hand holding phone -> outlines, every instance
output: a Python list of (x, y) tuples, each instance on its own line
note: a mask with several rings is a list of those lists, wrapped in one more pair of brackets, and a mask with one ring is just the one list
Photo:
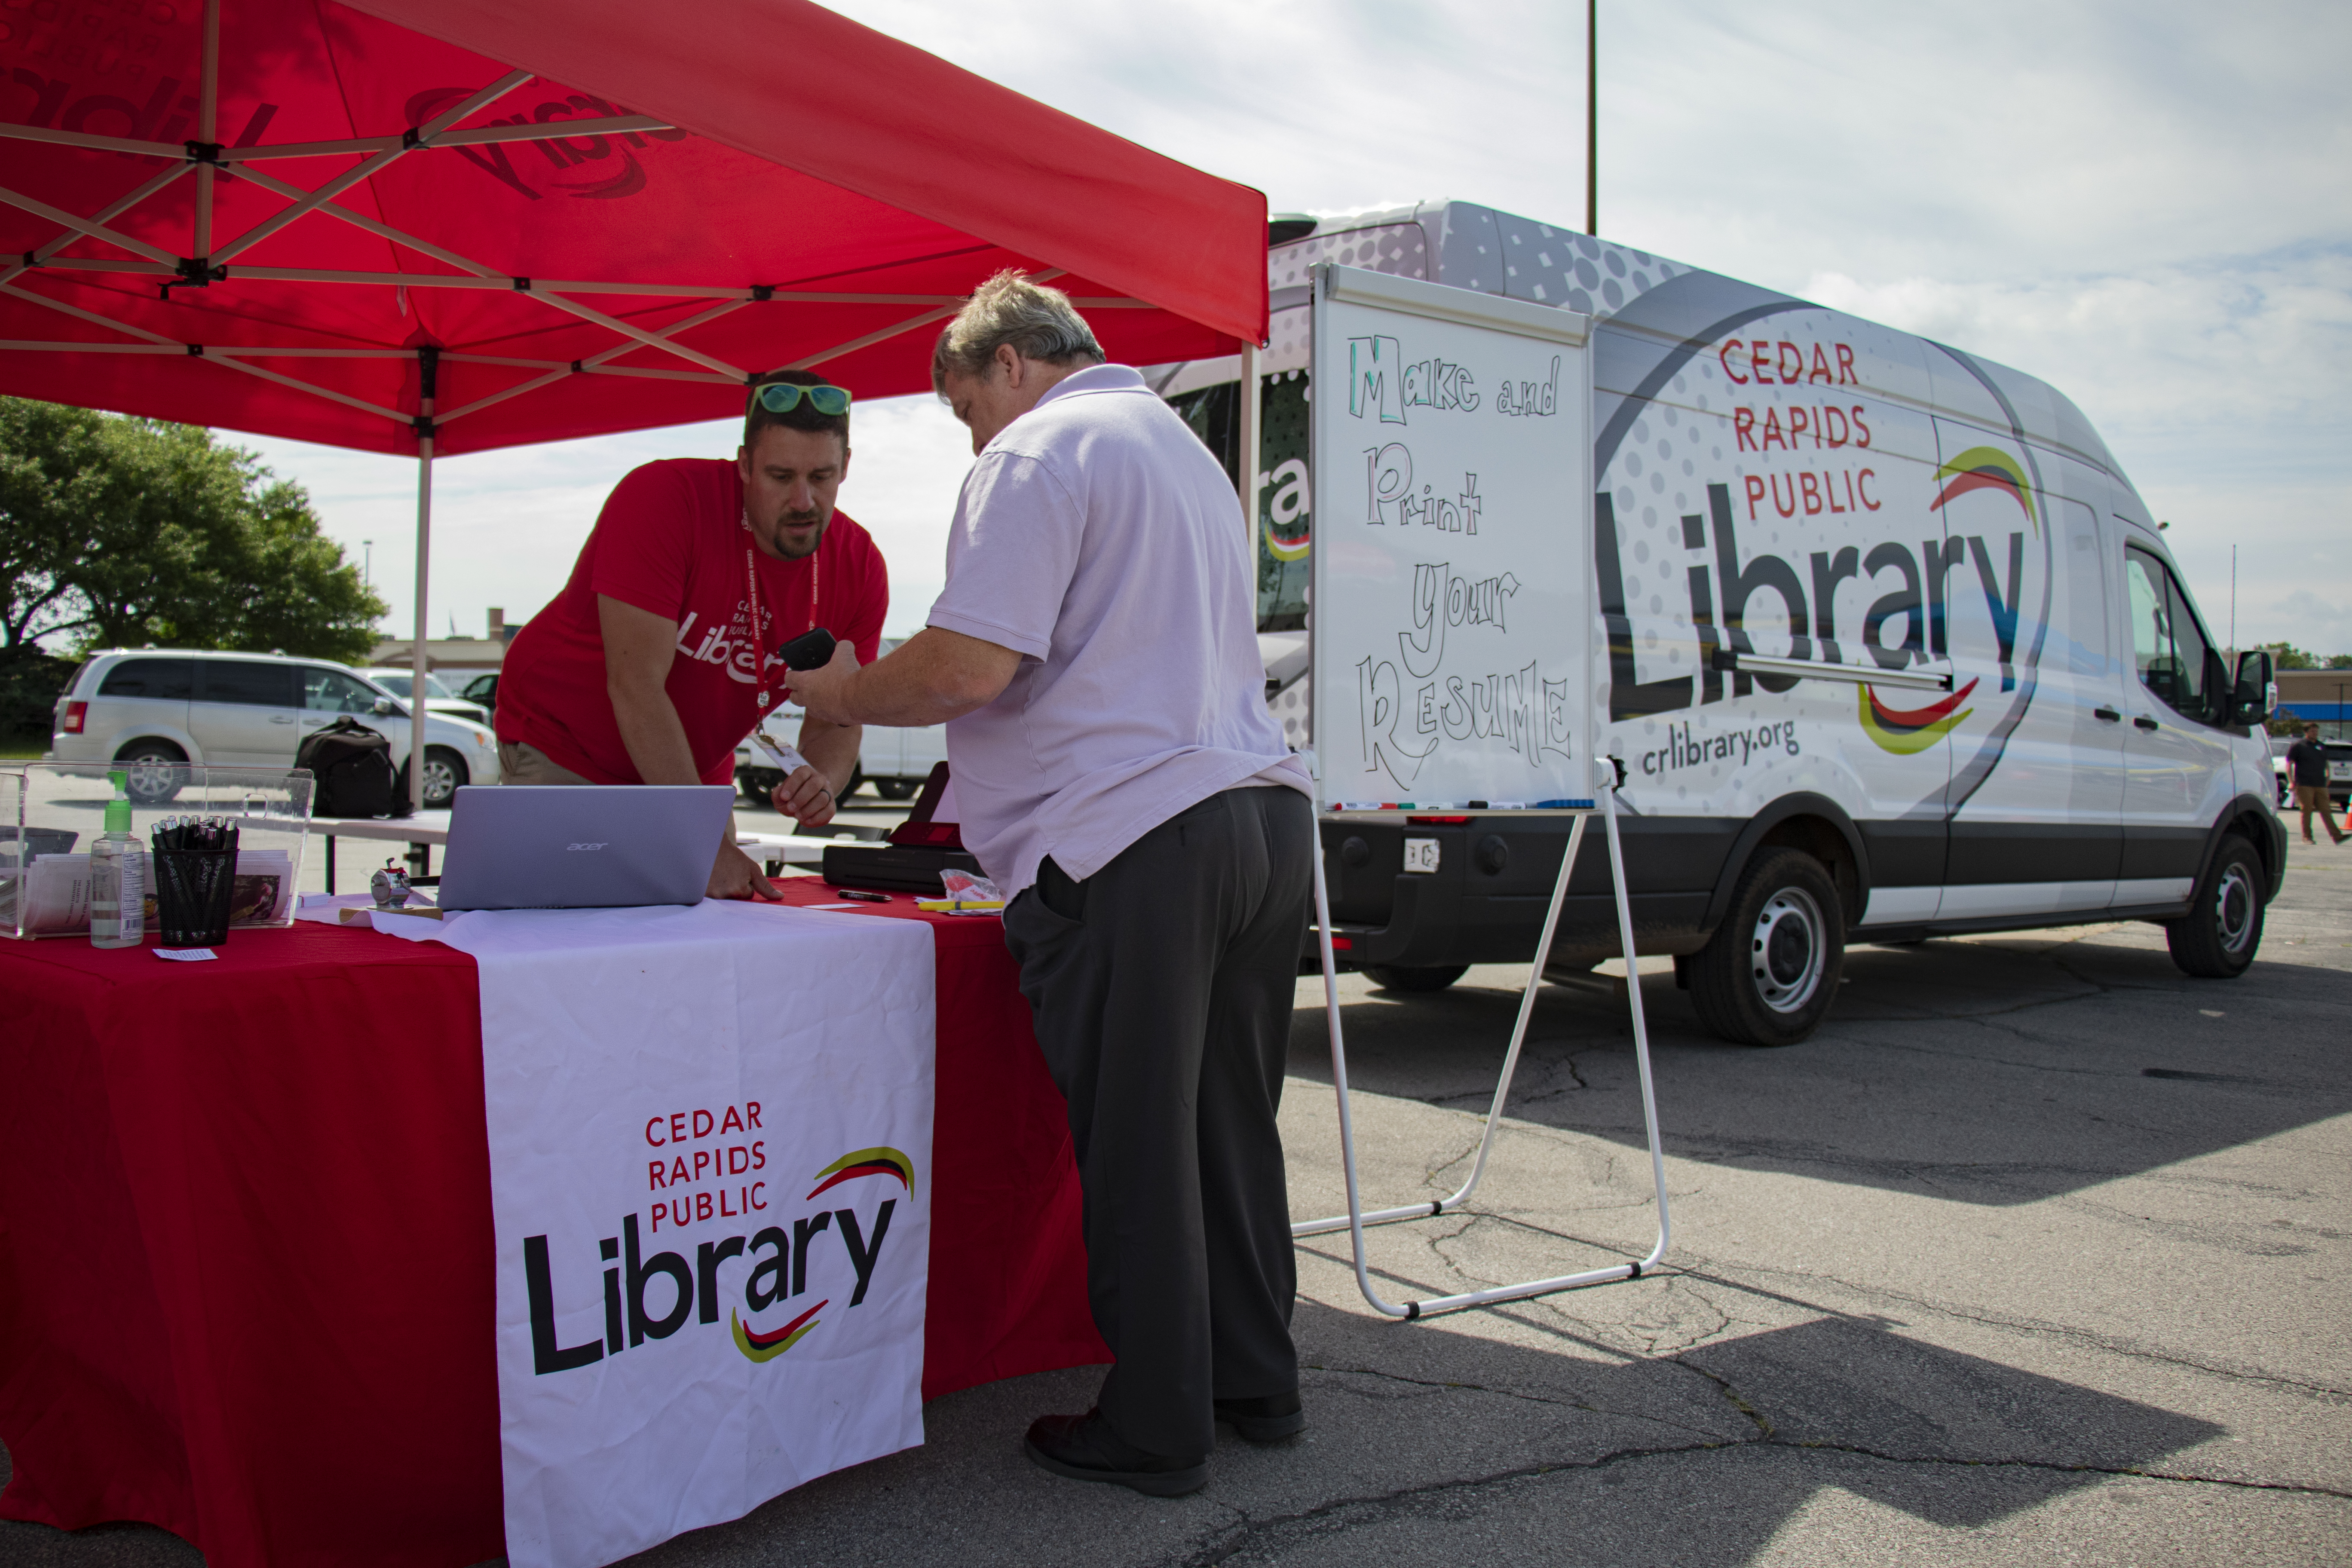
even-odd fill
[(791, 670), (807, 670), (821, 668), (831, 660), (837, 640), (829, 629), (819, 626), (790, 640), (779, 651), (779, 656)]

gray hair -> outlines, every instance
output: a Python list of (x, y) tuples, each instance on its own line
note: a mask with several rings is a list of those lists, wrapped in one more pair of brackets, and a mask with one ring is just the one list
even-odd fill
[(1057, 365), (1083, 360), (1099, 363), (1106, 358), (1097, 340), (1064, 292), (1031, 282), (1017, 270), (1006, 268), (982, 283), (940, 332), (931, 359), (934, 391), (943, 395), (945, 378), (950, 373), (975, 378), (984, 376), (1000, 346), (1009, 346), (1024, 358)]

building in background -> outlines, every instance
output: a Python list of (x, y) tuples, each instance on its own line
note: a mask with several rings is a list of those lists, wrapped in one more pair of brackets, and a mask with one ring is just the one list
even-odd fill
[(2324, 739), (2352, 740), (2352, 668), (2322, 668), (2318, 669), (2282, 669), (2275, 672), (2280, 690), (2279, 715), (2319, 723)]
[[(474, 676), (500, 670), (506, 648), (520, 626), (507, 624), (502, 607), (492, 607), (487, 611), (487, 635), (482, 637), (428, 638), (425, 644), (428, 668), (453, 689), (462, 686)], [(380, 639), (369, 658), (371, 666), (409, 668), (412, 662), (413, 639)]]

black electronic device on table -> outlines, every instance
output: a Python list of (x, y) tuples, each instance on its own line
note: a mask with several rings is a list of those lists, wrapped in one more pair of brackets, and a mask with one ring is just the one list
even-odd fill
[(837, 640), (828, 628), (814, 627), (785, 643), (778, 652), (787, 668), (793, 670), (807, 670), (822, 668), (832, 660)]
[(835, 887), (914, 892), (931, 897), (944, 896), (943, 870), (959, 869), (975, 876), (985, 875), (977, 858), (962, 847), (958, 825), (931, 820), (949, 779), (949, 763), (936, 763), (906, 822), (891, 832), (886, 846), (879, 847), (829, 846), (823, 854), (822, 878)]

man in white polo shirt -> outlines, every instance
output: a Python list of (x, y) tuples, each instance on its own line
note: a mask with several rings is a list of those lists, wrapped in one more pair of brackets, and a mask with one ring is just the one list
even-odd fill
[(933, 384), (971, 433), (976, 455), (950, 534), (947, 584), (923, 631), (881, 662), (793, 676), (793, 693), (812, 716), (834, 721), (918, 726), (944, 721), (965, 842), (1011, 900), (1004, 924), (1049, 1068), (1065, 1094), (1084, 1189), (1092, 1312), (1116, 1359), (1093, 1412), (1040, 1418), (1027, 1433), (1031, 1458), (1057, 1474), (1172, 1497), (1203, 1485), (1219, 1419), (1254, 1441), (1276, 1441), (1304, 1427), (1289, 1323), (1296, 1279), (1276, 1110), (1310, 892), (1311, 783), (1264, 704), (1250, 535), (1223, 468), (1131, 368), (1110, 365), (1066, 297), (1006, 272), (978, 289), (936, 345)]

